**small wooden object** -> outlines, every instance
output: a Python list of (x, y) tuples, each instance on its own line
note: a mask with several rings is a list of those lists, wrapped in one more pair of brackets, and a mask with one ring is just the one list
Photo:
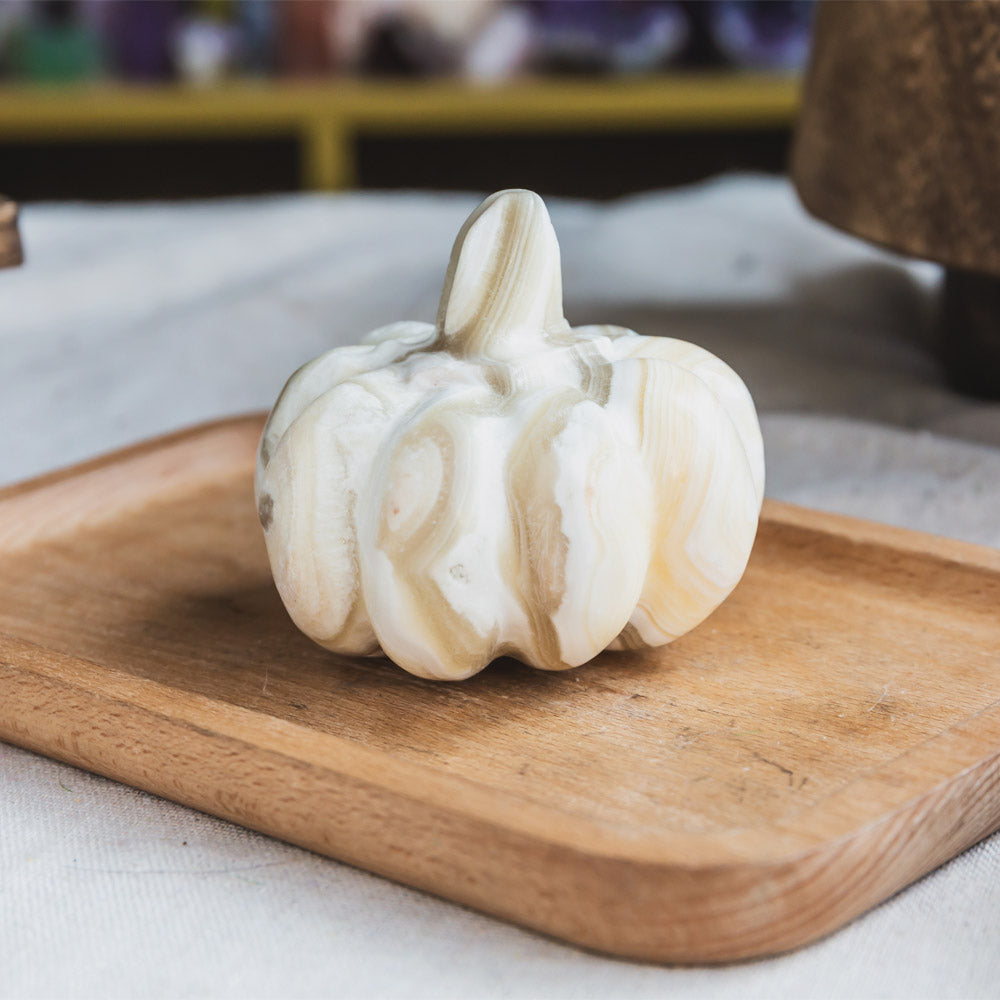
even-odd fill
[(456, 685), (422, 681), (382, 660), (351, 660), (323, 651), (295, 631), (273, 590), (250, 484), (261, 419), (247, 417), (176, 435), (0, 493), (0, 738), (29, 748), (580, 945), (642, 960), (721, 961), (787, 950), (829, 932), (1000, 827), (1000, 552), (769, 502), (747, 574), (732, 596), (703, 625), (668, 647), (640, 654), (604, 654), (591, 665), (555, 675), (504, 662)]
[(17, 223), (18, 215), (18, 208), (16, 204), (0, 195), (0, 268), (17, 266), (23, 263), (23, 255)]

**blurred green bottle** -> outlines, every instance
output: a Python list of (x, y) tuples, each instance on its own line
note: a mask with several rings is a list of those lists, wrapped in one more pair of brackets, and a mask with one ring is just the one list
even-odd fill
[(7, 75), (16, 79), (42, 83), (67, 83), (98, 78), (104, 73), (104, 58), (99, 31), (82, 16), (78, 4), (68, 0), (47, 0), (31, 5), (28, 17), (12, 30), (8, 38), (5, 55)]

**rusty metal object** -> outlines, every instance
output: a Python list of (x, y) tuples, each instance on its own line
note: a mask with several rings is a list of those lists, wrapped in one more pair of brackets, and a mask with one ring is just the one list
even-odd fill
[(1000, 399), (1000, 316), (986, 307), (1000, 300), (1000, 73), (1000, 4), (987, 0), (942, 3), (931, 0), (884, 0), (878, 3), (826, 2), (817, 11), (813, 51), (792, 159), (792, 175), (803, 204), (816, 216), (857, 236), (906, 254), (946, 264), (948, 272), (938, 334), (941, 358), (952, 384), (964, 391)]

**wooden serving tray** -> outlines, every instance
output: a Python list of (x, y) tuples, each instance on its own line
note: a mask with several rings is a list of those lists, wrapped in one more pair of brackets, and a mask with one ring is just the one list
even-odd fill
[(607, 654), (576, 670), (554, 675), (502, 661), (471, 680), (448, 685), (415, 679), (385, 661), (342, 659), (313, 645), (293, 628), (273, 590), (252, 498), (252, 469), (260, 417), (232, 420), (163, 439), (0, 493), (0, 734), (1, 738), (569, 941), (615, 954), (652, 960), (719, 961), (785, 950), (829, 932), (1000, 826), (1000, 552), (768, 502), (747, 576), (727, 602), (697, 630), (667, 648), (643, 654)]

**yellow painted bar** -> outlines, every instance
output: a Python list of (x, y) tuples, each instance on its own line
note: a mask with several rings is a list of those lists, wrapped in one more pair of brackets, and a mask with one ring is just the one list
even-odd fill
[(791, 125), (798, 108), (800, 85), (797, 78), (731, 74), (679, 76), (600, 80), (546, 80), (509, 84), (499, 88), (436, 84), (405, 91), (397, 85), (365, 84), (363, 89), (346, 97), (345, 112), (362, 130), (442, 130), (452, 128), (482, 131), (502, 131), (687, 127), (707, 128)]
[(356, 182), (356, 175), (352, 140), (339, 123), (317, 118), (309, 123), (302, 133), (301, 142), (301, 172), (302, 188), (309, 190), (340, 190), (352, 188)]
[(67, 88), (0, 87), (0, 141), (172, 138), (235, 135), (293, 135), (303, 144), (303, 174), (307, 187), (325, 190), (347, 186), (353, 182), (353, 138), (359, 133), (580, 131), (640, 128), (749, 128), (790, 126), (798, 109), (801, 82), (794, 77), (725, 73), (600, 80), (536, 79), (491, 86), (453, 80), (411, 81), (335, 80), (309, 83), (243, 81), (212, 87), (99, 85)]

